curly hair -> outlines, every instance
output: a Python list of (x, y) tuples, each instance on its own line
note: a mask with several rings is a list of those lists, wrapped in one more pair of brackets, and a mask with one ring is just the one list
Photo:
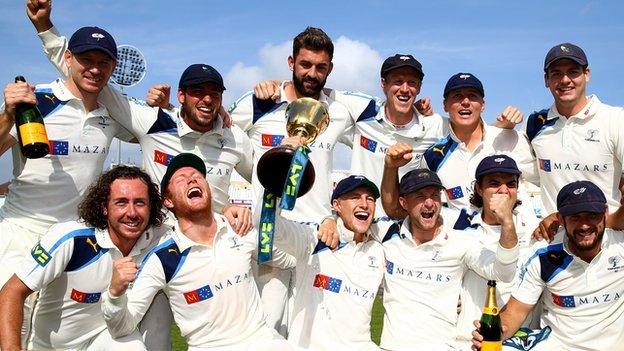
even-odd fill
[(153, 183), (149, 175), (137, 167), (131, 166), (119, 165), (106, 172), (102, 173), (98, 179), (90, 185), (82, 201), (78, 206), (78, 210), (79, 218), (89, 226), (100, 229), (104, 229), (108, 227), (107, 217), (104, 213), (104, 209), (110, 198), (111, 186), (114, 181), (118, 179), (139, 179), (147, 185), (149, 198), (150, 212), (148, 226), (159, 226), (163, 223), (164, 215), (162, 202), (157, 185)]
[(324, 51), (330, 56), (330, 62), (333, 58), (334, 48), (333, 42), (325, 32), (321, 29), (313, 27), (307, 27), (306, 29), (295, 37), (293, 41), (293, 58), (296, 58), (301, 48), (305, 48), (314, 51)]

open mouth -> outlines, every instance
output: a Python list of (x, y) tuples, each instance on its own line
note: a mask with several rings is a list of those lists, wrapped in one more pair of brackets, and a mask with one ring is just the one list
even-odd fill
[(212, 114), (214, 111), (214, 109), (210, 107), (201, 106), (196, 109), (203, 113), (208, 114)]
[(397, 100), (398, 100), (402, 102), (408, 102), (410, 100), (410, 96), (406, 95), (399, 95), (397, 96)]
[(370, 216), (370, 214), (366, 212), (362, 211), (359, 211), (354, 213), (355, 218), (362, 221), (366, 221)]
[(200, 188), (198, 187), (192, 187), (194, 188), (190, 188), (187, 192), (187, 196), (189, 199), (200, 198), (202, 197), (202, 192)]
[(427, 219), (432, 219), (434, 217), (435, 213), (435, 211), (422, 211), (421, 214), (422, 218)]
[(466, 109), (463, 109), (459, 111), (459, 115), (464, 116), (468, 116), (472, 115), (472, 112), (470, 110)]

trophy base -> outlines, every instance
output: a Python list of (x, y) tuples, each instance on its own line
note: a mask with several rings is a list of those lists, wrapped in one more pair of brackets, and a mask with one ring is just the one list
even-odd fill
[[(263, 187), (279, 197), (281, 197), (288, 174), (291, 162), (296, 150), (289, 146), (279, 146), (269, 150), (258, 160), (257, 171), (258, 178)], [(310, 190), (314, 182), (315, 172), (312, 162), (308, 162), (304, 171), (297, 197), (303, 196)]]

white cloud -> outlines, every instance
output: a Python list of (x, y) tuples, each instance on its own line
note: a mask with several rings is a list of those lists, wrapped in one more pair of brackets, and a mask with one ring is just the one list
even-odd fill
[[(334, 68), (328, 79), (327, 86), (335, 89), (360, 91), (372, 94), (379, 94), (379, 72), (382, 61), (378, 52), (365, 43), (342, 36), (335, 41)], [(227, 89), (224, 98), (224, 103), (228, 105), (247, 91), (251, 90), (255, 84), (261, 81), (271, 79), (288, 79), (292, 76), (286, 60), (292, 51), (292, 42), (288, 41), (277, 45), (269, 43), (262, 47), (258, 53), (258, 63), (254, 65), (247, 65), (242, 62), (237, 61), (225, 76), (225, 82)]]

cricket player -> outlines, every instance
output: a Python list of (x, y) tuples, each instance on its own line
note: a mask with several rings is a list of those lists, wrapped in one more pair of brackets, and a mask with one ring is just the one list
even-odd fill
[[(496, 282), (498, 306), (503, 306), (509, 298), (519, 279), (519, 273), (522, 265), (528, 257), (535, 244), (530, 236), (539, 223), (537, 216), (518, 211), (518, 188), (521, 172), (513, 159), (507, 155), (492, 155), (484, 158), (477, 167), (475, 175), (476, 182), (474, 191), (470, 201), (473, 206), (479, 209), (478, 213), (473, 218), (470, 226), (464, 230), (473, 232), (479, 242), (491, 250), (495, 250), (502, 231), (505, 230), (504, 226), (514, 226), (518, 240), (519, 254), (516, 269), (517, 275), (511, 283)], [(487, 280), (471, 270), (465, 274), (462, 282), (461, 307), (457, 325), (458, 334), (457, 338), (469, 347), (474, 320), (480, 318), (487, 291)], [(493, 210), (492, 204), (496, 203), (497, 199), (506, 195), (510, 197), (510, 201), (515, 203), (512, 212), (512, 222), (504, 223), (499, 221)], [(522, 325), (529, 328), (539, 328), (539, 313), (533, 313)], [(542, 245), (547, 245), (542, 241)]]
[(373, 304), (384, 275), (384, 258), (382, 245), (372, 237), (371, 232), (388, 230), (393, 223), (385, 221), (374, 225), (375, 202), (379, 195), (378, 187), (364, 176), (352, 175), (340, 181), (334, 190), (332, 196), (333, 209), (338, 215), (337, 231), (340, 238), (354, 238), (348, 242), (342, 241), (334, 251), (317, 239), (316, 230), (309, 226), (278, 217), (276, 219), (276, 247), (294, 256), (298, 263), (296, 275), (294, 307), (291, 315), (288, 339), (296, 346), (308, 350), (380, 350), (371, 340), (370, 327)]
[[(128, 259), (115, 266), (109, 288), (103, 295), (103, 310), (106, 322), (112, 335), (118, 337), (130, 334), (134, 331), (158, 291), (163, 290), (167, 296), (176, 322), (189, 345), (189, 350), (289, 350), (293, 349), (266, 322), (257, 288), (251, 270), (254, 253), (257, 247), (257, 233), (253, 232), (241, 238), (222, 215), (212, 212), (211, 188), (206, 181), (206, 170), (204, 161), (194, 154), (182, 153), (173, 158), (167, 168), (161, 184), (164, 206), (176, 216), (176, 223), (160, 243), (140, 264)], [(132, 290), (126, 290), (132, 282)]]
[[(584, 180), (572, 182), (561, 189), (556, 200), (559, 220), (563, 225), (549, 246), (534, 251), (522, 270), (519, 285), (500, 314), (504, 338), (512, 337), (530, 311), (540, 304), (545, 309), (541, 316), (541, 325), (550, 327), (552, 331), (548, 337), (536, 344), (532, 350), (620, 350), (624, 342), (624, 304), (621, 297), (624, 289), (624, 266), (622, 258), (624, 254), (624, 233), (605, 227), (608, 211), (608, 201), (603, 192), (596, 184)], [(474, 331), (473, 345), (479, 349), (482, 336)]]
[(39, 297), (32, 319), (32, 331), (27, 340), (27, 350), (146, 350), (138, 332), (114, 341), (107, 329), (101, 310), (101, 295), (107, 288), (113, 272), (113, 263), (119, 260), (137, 262), (155, 245), (152, 228), (161, 224), (164, 216), (157, 185), (153, 183), (148, 175), (136, 167), (118, 166), (103, 174), (91, 186), (79, 206), (80, 220), (55, 224), (28, 253), (21, 263), (15, 267), (16, 271), (0, 292), (0, 348), (7, 351), (24, 349), (20, 345), (20, 327), (22, 323), (22, 306), (26, 298), (35, 291), (39, 291)]
[(440, 217), (442, 182), (434, 172), (426, 169), (413, 170), (402, 177), (399, 184), (397, 169), (407, 163), (406, 151), (398, 145), (388, 149), (381, 191), (398, 191), (400, 204), (408, 214), (404, 220), (382, 238), (385, 257), (386, 272), (384, 278), (384, 294), (383, 299), (385, 314), (380, 347), (385, 350), (458, 350), (459, 346), (455, 340), (457, 317), (457, 304), (464, 275), (471, 270), (488, 280), (510, 282), (514, 279), (519, 248), (512, 213), (515, 201), (508, 193), (493, 197), (491, 207), (498, 222), (503, 224), (497, 247), (493, 250), (481, 243), (475, 233), (454, 230), (445, 226)]
[(624, 109), (602, 103), (596, 95), (585, 95), (591, 74), (588, 60), (584, 51), (579, 47), (570, 43), (562, 43), (551, 47), (544, 60), (544, 82), (555, 100), (551, 107), (532, 114), (527, 121), (526, 134), (537, 159), (542, 200), (546, 211), (550, 215), (544, 220), (546, 229), (556, 218), (556, 198), (559, 190), (568, 183), (581, 179), (589, 180), (602, 189), (606, 196), (611, 214), (618, 209), (621, 198), (622, 163), (624, 159), (624, 130), (621, 123), (624, 113)]

